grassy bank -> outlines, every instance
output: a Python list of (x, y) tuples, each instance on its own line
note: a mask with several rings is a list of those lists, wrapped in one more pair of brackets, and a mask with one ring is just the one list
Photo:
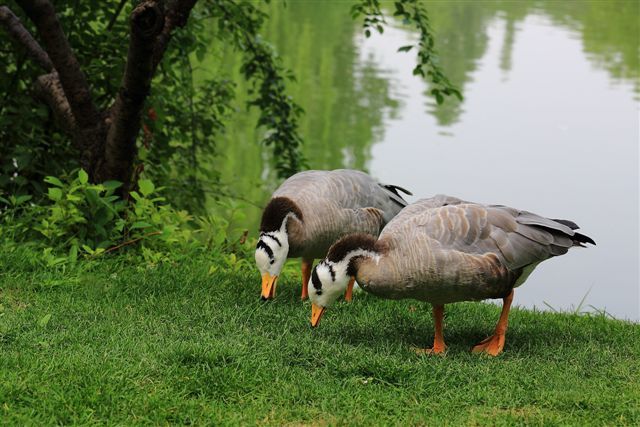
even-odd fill
[(275, 302), (259, 302), (259, 278), (256, 272), (209, 274), (210, 261), (200, 255), (179, 264), (148, 269), (122, 259), (109, 259), (81, 269), (48, 270), (27, 265), (24, 253), (0, 254), (0, 419), (7, 424), (96, 423), (297, 424), (478, 424), (547, 423), (592, 425), (640, 423), (640, 326), (599, 317), (591, 317), (513, 310), (504, 354), (496, 359), (469, 354), (470, 347), (491, 332), (500, 311), (497, 306), (475, 303), (448, 305), (445, 334), (450, 349), (445, 357), (417, 356), (410, 347), (428, 345), (433, 337), (429, 305), (412, 301), (392, 302), (357, 293), (354, 304), (341, 303), (327, 313), (317, 331), (309, 328), (310, 303), (299, 303), (298, 277), (283, 278)]

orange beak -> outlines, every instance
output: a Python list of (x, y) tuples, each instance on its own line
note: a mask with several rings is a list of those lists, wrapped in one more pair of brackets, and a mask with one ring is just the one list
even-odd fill
[(312, 327), (316, 327), (319, 324), (320, 320), (324, 313), (326, 309), (325, 307), (322, 307), (315, 304), (312, 304), (312, 310), (311, 323)]
[(277, 275), (272, 276), (266, 271), (262, 276), (262, 284), (261, 299), (266, 300), (273, 299), (275, 295), (276, 284), (278, 277)]

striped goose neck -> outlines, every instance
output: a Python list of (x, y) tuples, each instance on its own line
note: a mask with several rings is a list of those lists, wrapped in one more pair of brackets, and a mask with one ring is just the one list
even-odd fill
[(280, 231), (286, 232), (288, 220), (291, 218), (295, 218), (303, 222), (303, 216), (302, 212), (295, 202), (286, 197), (273, 197), (265, 208), (263, 212), (260, 228), (260, 233), (266, 233)]
[(346, 268), (346, 274), (355, 277), (357, 272), (357, 265), (356, 260), (362, 258), (368, 258), (379, 259), (381, 254), (376, 245), (376, 238), (371, 235), (362, 233), (358, 233), (345, 236), (333, 245), (329, 250), (326, 260), (329, 265), (333, 264)]

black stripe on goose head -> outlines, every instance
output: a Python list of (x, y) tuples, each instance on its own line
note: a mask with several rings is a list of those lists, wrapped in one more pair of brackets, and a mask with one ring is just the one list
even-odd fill
[(266, 243), (261, 240), (259, 240), (256, 246), (256, 250), (261, 249), (263, 249), (267, 254), (270, 260), (270, 264), (274, 264), (275, 260), (274, 255), (272, 250)]
[(316, 290), (316, 295), (321, 295), (322, 293), (322, 284), (319, 278), (316, 270), (317, 266), (313, 268), (312, 273), (312, 282), (313, 286)]
[[(343, 261), (350, 252), (360, 249), (371, 252), (379, 252), (376, 247), (376, 238), (371, 235), (363, 233), (356, 233), (345, 236), (334, 244), (329, 250), (327, 257), (328, 261), (336, 263)], [(355, 257), (350, 260), (347, 270), (347, 274), (351, 276), (355, 276), (355, 266), (353, 260), (358, 257)]]
[(267, 232), (279, 230), (287, 214), (291, 213), (295, 214), (300, 221), (304, 219), (301, 211), (297, 204), (287, 197), (273, 197), (263, 211), (260, 229), (261, 232)]

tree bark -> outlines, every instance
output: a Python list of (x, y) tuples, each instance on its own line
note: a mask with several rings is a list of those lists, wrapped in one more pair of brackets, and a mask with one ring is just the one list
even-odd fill
[[(172, 35), (176, 28), (184, 27), (197, 0), (176, 0), (168, 2), (169, 6), (165, 15), (161, 0), (147, 0), (142, 2), (132, 11), (130, 19), (130, 40), (125, 69), (120, 89), (112, 106), (103, 112), (99, 111), (92, 100), (90, 88), (57, 17), (55, 10), (50, 0), (15, 0), (35, 25), (44, 50), (8, 7), (0, 5), (0, 23), (14, 40), (26, 49), (28, 55), (49, 73), (38, 78), (34, 86), (35, 93), (50, 106), (59, 125), (72, 136), (75, 144), (80, 150), (80, 166), (89, 173), (92, 182), (115, 180), (123, 182), (123, 194), (129, 190), (136, 152), (136, 140), (139, 134), (144, 103), (149, 93), (152, 77), (166, 50)], [(112, 26), (125, 1), (122, 0), (108, 27)]]
[(88, 83), (71, 48), (58, 19), (54, 8), (49, 0), (16, 0), (35, 25), (49, 57), (58, 73), (63, 88), (80, 131), (96, 127), (100, 118), (99, 112), (92, 100)]
[(47, 71), (49, 72), (53, 71), (54, 66), (46, 52), (42, 48), (23, 25), (21, 21), (15, 15), (7, 6), (0, 6), (0, 22), (5, 28), (11, 38), (26, 49), (28, 56)]
[(153, 58), (153, 66), (155, 70), (161, 61), (163, 57), (169, 42), (175, 29), (184, 27), (186, 24), (191, 11), (198, 0), (175, 0), (167, 11), (164, 27), (158, 37), (155, 46)]
[(150, 85), (154, 70), (153, 63), (154, 42), (164, 25), (164, 13), (157, 1), (149, 1), (140, 4), (133, 10), (130, 20), (131, 33), (126, 65), (121, 87), (110, 113), (111, 124), (107, 134), (105, 149), (105, 161), (96, 174), (97, 180), (116, 179), (124, 183), (123, 188), (127, 189), (130, 182), (132, 168), (136, 153), (136, 141), (140, 128), (143, 107), (150, 90)]
[(51, 73), (39, 76), (36, 81), (33, 88), (36, 96), (45, 102), (51, 109), (58, 124), (66, 134), (73, 135), (76, 127), (72, 111), (65, 94), (57, 74), (55, 71)]
[(39, 35), (59, 77), (60, 82), (74, 118), (76, 126), (72, 135), (76, 146), (80, 147), (80, 166), (88, 172), (95, 182), (94, 172), (101, 161), (103, 156), (106, 125), (92, 99), (87, 79), (82, 71), (56, 15), (55, 9), (49, 0), (16, 0), (35, 25)]

